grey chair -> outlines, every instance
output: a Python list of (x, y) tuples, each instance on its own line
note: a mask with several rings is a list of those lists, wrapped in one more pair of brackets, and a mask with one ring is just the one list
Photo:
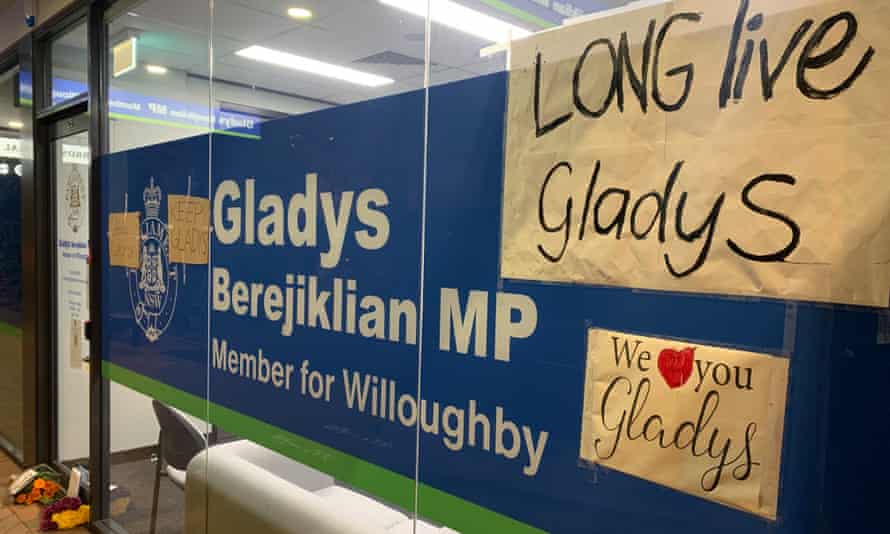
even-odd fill
[[(205, 438), (184, 418), (174, 410), (154, 399), (152, 403), (160, 429), (158, 441), (152, 510), (150, 528), (150, 534), (154, 534), (156, 530), (159, 491), (161, 475), (165, 465), (177, 470), (185, 472), (190, 461), (205, 448)], [(170, 480), (180, 487), (185, 485), (171, 476)]]

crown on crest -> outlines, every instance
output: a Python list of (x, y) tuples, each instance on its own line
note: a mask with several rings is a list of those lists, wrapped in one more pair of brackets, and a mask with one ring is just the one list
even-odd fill
[(149, 186), (145, 188), (143, 197), (146, 211), (146, 216), (151, 217), (156, 217), (160, 214), (161, 198), (161, 189), (155, 185), (153, 176), (151, 177)]

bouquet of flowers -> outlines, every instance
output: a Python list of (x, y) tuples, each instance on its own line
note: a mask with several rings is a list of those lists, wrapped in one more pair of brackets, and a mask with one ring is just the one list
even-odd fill
[(14, 495), (16, 504), (23, 504), (28, 505), (37, 502), (46, 505), (54, 503), (65, 495), (65, 491), (61, 484), (62, 475), (50, 467), (45, 465), (39, 465), (32, 469), (35, 475), (33, 479)]
[(71, 529), (89, 522), (90, 514), (90, 507), (87, 505), (83, 505), (79, 498), (75, 497), (64, 497), (49, 506), (45, 508), (41, 517), (40, 530), (44, 532), (49, 531)]

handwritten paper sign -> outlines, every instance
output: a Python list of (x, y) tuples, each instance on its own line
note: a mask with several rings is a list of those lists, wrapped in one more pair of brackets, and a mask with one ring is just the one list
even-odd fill
[(665, 5), (644, 8), (563, 27), (514, 42), (511, 49), (502, 246), (502, 276), (510, 278), (600, 284), (664, 290), (747, 295), (886, 307), (890, 293), (890, 189), (884, 184), (890, 172), (890, 110), (884, 97), (890, 78), (890, 12), (883, 1), (676, 0)]
[(209, 228), (210, 216), (209, 199), (205, 198), (177, 195), (168, 195), (168, 215), (170, 238), (170, 253), (171, 261), (176, 263), (199, 264), (207, 264), (209, 260)]
[(773, 519), (776, 515), (780, 461), (789, 360), (762, 354), (593, 329), (588, 332), (588, 350), (580, 454), (583, 460), (608, 467), (685, 492)]
[(141, 234), (140, 225), (140, 212), (128, 212), (124, 213), (109, 213), (108, 232), (110, 265), (126, 267), (135, 269), (140, 267)]

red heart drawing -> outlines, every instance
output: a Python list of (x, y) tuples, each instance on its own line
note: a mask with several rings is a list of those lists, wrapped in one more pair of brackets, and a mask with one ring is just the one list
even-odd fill
[(678, 388), (684, 385), (691, 376), (693, 367), (694, 355), (695, 348), (688, 347), (680, 351), (672, 349), (663, 349), (660, 353), (658, 359), (658, 367), (660, 372), (668, 386), (672, 389)]

